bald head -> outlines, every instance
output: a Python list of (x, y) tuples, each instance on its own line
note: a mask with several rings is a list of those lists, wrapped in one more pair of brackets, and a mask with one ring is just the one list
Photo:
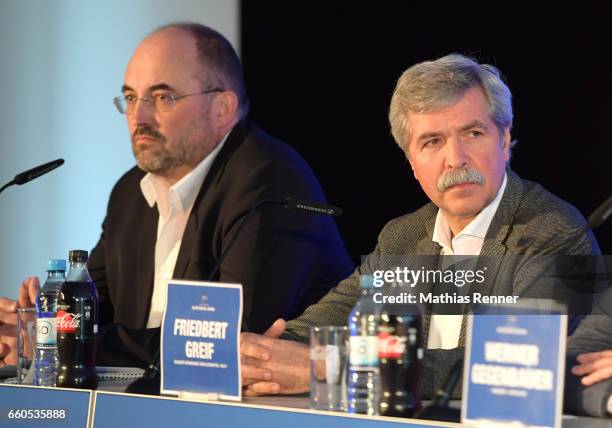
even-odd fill
[(197, 58), (202, 68), (203, 73), (202, 80), (203, 88), (217, 86), (235, 93), (239, 102), (239, 118), (245, 117), (248, 112), (249, 103), (247, 98), (242, 66), (236, 52), (229, 41), (221, 34), (209, 27), (195, 23), (175, 23), (158, 28), (148, 37), (167, 32), (180, 33), (190, 36), (195, 46)]
[(175, 83), (183, 81), (189, 86), (192, 80), (196, 80), (201, 90), (205, 89), (205, 85), (211, 78), (199, 60), (195, 41), (192, 36), (183, 31), (170, 29), (153, 33), (146, 37), (139, 45), (132, 56), (126, 72), (126, 82), (128, 81), (127, 76), (150, 76), (150, 86), (170, 80), (167, 76), (172, 75), (171, 81)]

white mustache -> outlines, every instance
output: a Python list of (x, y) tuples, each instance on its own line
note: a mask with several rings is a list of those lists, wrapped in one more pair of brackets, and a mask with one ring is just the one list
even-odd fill
[(485, 184), (485, 177), (477, 170), (469, 168), (463, 168), (451, 170), (443, 174), (438, 180), (437, 187), (440, 192), (444, 192), (449, 187), (460, 184), (473, 183), (481, 185), (481, 186)]

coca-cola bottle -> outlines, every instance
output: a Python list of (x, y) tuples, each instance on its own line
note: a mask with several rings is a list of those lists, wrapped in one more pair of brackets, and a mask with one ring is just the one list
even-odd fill
[(410, 417), (420, 409), (420, 381), (422, 352), (421, 343), (421, 312), (418, 305), (404, 305), (391, 304), (383, 306), (378, 327), (379, 334), (378, 339), (379, 370), (381, 385), (381, 393), (379, 405), (379, 411), (381, 416)]
[(66, 280), (61, 287), (58, 297), (57, 325), (58, 369), (56, 386), (60, 387), (96, 389), (98, 381), (95, 371), (95, 337), (98, 327), (98, 293), (87, 269), (88, 252), (81, 250), (71, 250), (69, 254), (70, 267)]

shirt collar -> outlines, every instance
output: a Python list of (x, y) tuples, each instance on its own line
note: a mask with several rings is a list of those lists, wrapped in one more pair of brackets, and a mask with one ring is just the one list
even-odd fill
[[(174, 197), (180, 204), (184, 211), (192, 206), (203, 183), (206, 176), (219, 152), (230, 134), (231, 129), (223, 138), (219, 144), (191, 171), (168, 189), (169, 195), (169, 200)], [(142, 193), (151, 208), (156, 204), (158, 197), (158, 191), (162, 191), (163, 187), (158, 184), (158, 176), (148, 172), (140, 181), (140, 186)]]
[[(496, 196), (456, 237), (464, 235), (471, 236), (484, 240), (488, 229), (493, 218), (498, 208), (504, 192), (507, 182), (507, 174), (504, 174), (504, 178)], [(438, 208), (432, 240), (444, 248), (452, 248), (452, 234), (447, 220), (440, 209)]]

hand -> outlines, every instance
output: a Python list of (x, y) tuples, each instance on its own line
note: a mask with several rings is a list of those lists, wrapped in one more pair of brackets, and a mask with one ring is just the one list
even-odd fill
[(17, 307), (29, 307), (34, 306), (36, 298), (40, 290), (39, 280), (35, 277), (30, 277), (23, 281), (22, 285), (19, 292), (19, 296), (17, 301), (9, 299), (5, 297), (0, 297), (0, 367), (13, 364), (17, 364)]
[(36, 299), (40, 291), (40, 285), (38, 277), (30, 277), (23, 281), (19, 292), (18, 303), (18, 307), (30, 307), (35, 306)]
[(577, 376), (585, 376), (581, 379), (581, 383), (586, 386), (589, 386), (612, 377), (612, 350), (607, 350), (603, 351), (581, 354), (577, 356), (577, 360), (580, 364), (571, 369), (572, 373)]
[(17, 316), (16, 312), (17, 306), (17, 302), (13, 300), (4, 297), (0, 297), (0, 367), (17, 363), (17, 339), (16, 335), (17, 327)]
[(278, 318), (263, 335), (248, 333), (241, 333), (241, 368), (243, 385), (246, 395), (283, 394), (292, 394), (305, 392), (309, 391), (310, 375), (310, 368), (309, 349), (308, 345), (292, 341), (278, 339), (284, 330), (286, 324), (284, 320)]

